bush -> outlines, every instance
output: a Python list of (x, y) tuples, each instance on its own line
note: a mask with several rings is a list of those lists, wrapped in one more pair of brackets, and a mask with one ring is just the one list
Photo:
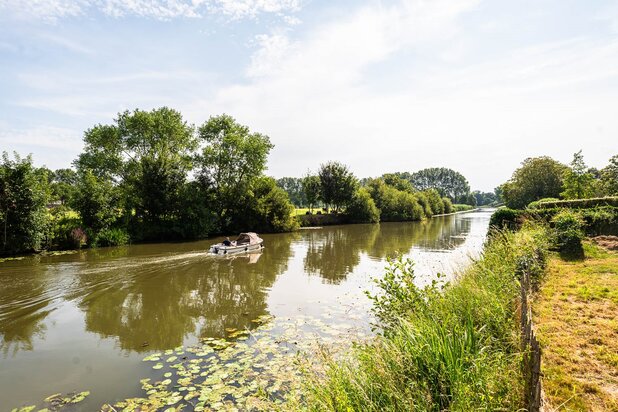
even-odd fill
[(453, 213), (454, 209), (452, 202), (449, 197), (443, 197), (442, 199), (444, 207), (444, 213), (446, 214)]
[(382, 179), (374, 179), (366, 187), (380, 212), (380, 221), (412, 221), (421, 220), (426, 216), (415, 195), (411, 193), (398, 190), (396, 188), (386, 185)]
[(564, 200), (550, 199), (541, 199), (537, 205), (538, 208), (562, 208), (585, 209), (605, 206), (618, 207), (618, 197), (612, 197), (594, 198), (582, 199)]
[(93, 247), (118, 246), (125, 245), (129, 243), (130, 238), (128, 233), (126, 230), (118, 228), (107, 228), (101, 230), (95, 235), (91, 245)]
[(537, 209), (541, 207), (543, 207), (543, 203), (546, 203), (559, 201), (559, 199), (555, 198), (542, 198), (544, 199), (537, 200), (529, 203), (527, 207), (527, 209)]
[(362, 188), (357, 190), (351, 202), (346, 210), (346, 218), (353, 223), (377, 223), (380, 219), (380, 213), (369, 193), (364, 189)]
[(445, 206), (444, 201), (441, 197), (439, 193), (436, 189), (431, 189), (424, 191), (424, 193), (428, 200), (431, 209), (432, 215), (445, 213)]
[(454, 212), (458, 212), (467, 211), (474, 209), (474, 207), (470, 205), (466, 204), (454, 204), (453, 207)]
[(523, 214), (523, 212), (519, 210), (512, 209), (505, 207), (501, 207), (494, 212), (491, 217), (490, 222), (490, 226), (499, 229), (507, 228), (513, 230), (517, 229), (520, 225)]
[(583, 257), (583, 252), (582, 241), (584, 237), (584, 221), (579, 213), (565, 209), (552, 218), (551, 222), (555, 232), (555, 237), (556, 243), (560, 251), (564, 256), (574, 258)]

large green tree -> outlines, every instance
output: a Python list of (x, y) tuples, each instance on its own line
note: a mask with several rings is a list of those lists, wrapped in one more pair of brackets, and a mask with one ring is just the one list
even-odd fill
[(326, 205), (333, 206), (337, 213), (341, 207), (345, 206), (352, 201), (358, 186), (358, 181), (347, 166), (339, 162), (332, 161), (325, 164), (321, 165), (318, 174), (320, 181), (320, 193), (321, 199)]
[(411, 184), (418, 190), (437, 189), (441, 196), (446, 196), (455, 201), (461, 199), (465, 199), (470, 192), (470, 187), (466, 178), (460, 173), (448, 168), (429, 168), (413, 173), (409, 176)]
[(530, 202), (545, 198), (558, 198), (562, 192), (564, 186), (563, 177), (567, 167), (561, 163), (547, 156), (528, 158), (523, 161), (521, 167), (515, 170), (510, 180), (501, 186), (502, 192), (502, 197), (508, 207), (518, 209), (525, 208)]
[(93, 232), (90, 235), (95, 234), (101, 230), (110, 228), (116, 221), (120, 214), (119, 188), (115, 187), (111, 180), (104, 177), (95, 175), (89, 168), (80, 173), (78, 179), (75, 193), (71, 200), (71, 205), (80, 215), (82, 223)]
[(253, 183), (262, 176), (266, 168), (268, 155), (273, 147), (268, 136), (250, 131), (248, 127), (240, 124), (232, 117), (226, 114), (212, 117), (199, 128), (199, 137), (205, 144), (199, 160), (201, 181), (215, 193), (215, 201), (213, 205), (213, 209), (218, 217), (221, 230), (233, 226), (233, 218), (246, 207), (246, 202)]
[(600, 173), (601, 177), (601, 189), (603, 194), (610, 196), (614, 196), (618, 195), (618, 155), (614, 155), (614, 156), (610, 158), (609, 163), (606, 167), (602, 169)]
[(319, 201), (320, 197), (321, 184), (319, 176), (308, 173), (302, 180), (302, 186), (305, 198), (311, 212), (313, 211), (313, 207), (317, 205)]
[(164, 107), (150, 111), (137, 110), (120, 113), (113, 125), (98, 125), (86, 131), (84, 137), (85, 149), (76, 162), (79, 171), (83, 172), (89, 170), (100, 179), (107, 179), (122, 189), (125, 213), (142, 229), (147, 227), (150, 232), (155, 231), (157, 236), (169, 232), (179, 217), (179, 211), (182, 207), (181, 195), (188, 173), (192, 165), (193, 153), (197, 146), (197, 142), (193, 127), (183, 120), (182, 116), (178, 111)]
[(566, 199), (580, 199), (593, 197), (595, 193), (595, 180), (594, 175), (590, 173), (583, 159), (582, 151), (575, 153), (570, 165), (570, 168), (565, 169), (563, 181), (564, 190), (561, 194), (562, 197)]
[(39, 249), (44, 238), (47, 224), (46, 209), (46, 204), (49, 198), (49, 189), (47, 172), (38, 170), (33, 166), (31, 157), (21, 158), (16, 153), (12, 161), (7, 153), (3, 152), (0, 168), (0, 241), (2, 253), (17, 253)]

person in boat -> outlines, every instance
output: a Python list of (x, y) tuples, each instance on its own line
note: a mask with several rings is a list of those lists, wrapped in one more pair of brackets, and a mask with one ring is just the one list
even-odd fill
[(229, 237), (225, 237), (227, 238), (221, 243), (225, 246), (232, 246), (232, 242), (230, 241)]

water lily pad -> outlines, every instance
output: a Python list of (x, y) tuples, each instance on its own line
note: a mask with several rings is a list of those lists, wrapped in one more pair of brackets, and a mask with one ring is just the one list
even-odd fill
[(163, 364), (159, 362), (160, 363), (155, 364), (152, 368), (156, 370), (161, 369), (163, 368)]

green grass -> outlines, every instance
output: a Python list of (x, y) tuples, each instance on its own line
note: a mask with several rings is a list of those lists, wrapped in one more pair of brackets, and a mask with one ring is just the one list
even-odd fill
[(584, 242), (585, 259), (576, 261), (566, 261), (554, 255), (550, 261), (548, 273), (533, 309), (538, 330), (537, 334), (543, 347), (543, 384), (549, 407), (567, 411), (583, 411), (618, 410), (618, 401), (615, 395), (615, 389), (618, 385), (618, 378), (615, 373), (618, 367), (618, 341), (616, 337), (618, 326), (616, 315), (618, 311), (618, 253), (605, 250), (589, 242)]
[(385, 332), (369, 344), (359, 346), (349, 358), (337, 361), (325, 356), (325, 369), (309, 374), (304, 405), (310, 411), (426, 411), (517, 410), (521, 408), (523, 391), (520, 363), (518, 324), (514, 314), (519, 290), (516, 272), (524, 266), (537, 277), (543, 273), (547, 237), (544, 229), (528, 227), (517, 233), (496, 233), (486, 247), (483, 257), (462, 273), (458, 279), (441, 290), (434, 286), (423, 289), (415, 288), (412, 267), (403, 261), (393, 263), (379, 284), (384, 294), (374, 297), (375, 311)]

